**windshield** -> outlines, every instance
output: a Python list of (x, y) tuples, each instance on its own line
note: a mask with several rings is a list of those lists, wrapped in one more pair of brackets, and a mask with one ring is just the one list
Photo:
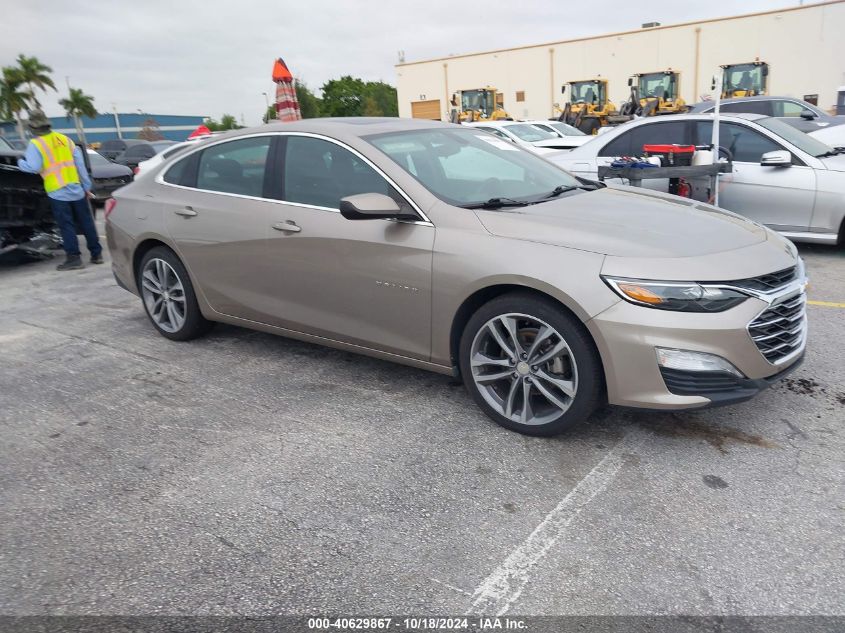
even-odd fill
[(585, 82), (577, 82), (571, 85), (571, 102), (576, 103), (582, 102), (589, 103), (602, 103), (601, 86), (599, 82), (587, 81)]
[(517, 124), (515, 125), (509, 125), (505, 126), (507, 130), (522, 140), (528, 142), (533, 142), (554, 139), (558, 137), (554, 134), (530, 124)]
[(6, 140), (1, 137), (0, 138), (0, 149), (6, 149), (11, 150), (13, 149), (11, 145)]
[(478, 111), (483, 113), (489, 117), (492, 113), (494, 109), (494, 95), (492, 91), (482, 90), (470, 90), (461, 92), (461, 105), (462, 111)]
[(559, 187), (580, 186), (580, 182), (571, 175), (529, 152), (483, 131), (470, 129), (430, 129), (372, 135), (364, 138), (390, 158), (441, 200), (456, 206), (475, 205), (494, 198), (507, 198), (513, 200), (536, 201)]
[(727, 93), (729, 96), (735, 92), (753, 92), (757, 94), (765, 91), (765, 76), (763, 73), (763, 64), (748, 63), (733, 65), (725, 69), (723, 80), (723, 92)]
[(549, 122), (548, 125), (559, 131), (559, 132), (565, 136), (585, 136), (585, 133), (578, 129), (572, 126), (565, 123), (559, 122)]
[(815, 157), (819, 157), (833, 151), (831, 147), (784, 122), (775, 118), (767, 117), (753, 121), (779, 136), (799, 149)]
[(92, 166), (101, 165), (109, 165), (113, 164), (113, 163), (98, 153), (93, 151), (88, 151), (89, 161)]
[(668, 99), (674, 98), (674, 75), (663, 73), (652, 73), (643, 75), (639, 79), (639, 87), (640, 97), (654, 97)]

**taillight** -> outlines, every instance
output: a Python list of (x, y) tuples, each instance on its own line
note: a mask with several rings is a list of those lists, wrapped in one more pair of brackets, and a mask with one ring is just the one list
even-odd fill
[(133, 172), (136, 176), (140, 171), (140, 169), (137, 165), (136, 167), (134, 167)]
[(113, 198), (108, 198), (105, 203), (104, 210), (104, 219), (108, 219), (110, 215), (116, 206), (116, 200)]

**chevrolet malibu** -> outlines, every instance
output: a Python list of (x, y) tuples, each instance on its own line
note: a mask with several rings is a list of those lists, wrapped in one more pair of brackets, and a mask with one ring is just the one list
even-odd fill
[(119, 190), (107, 208), (107, 234), (117, 284), (139, 296), (154, 328), (169, 340), (184, 341), (205, 334), (213, 322), (223, 322), (352, 351), (461, 378), (477, 405), (499, 425), (527, 434), (552, 435), (587, 418), (602, 403), (658, 409), (685, 409), (745, 401), (799, 365), (806, 342), (805, 271), (793, 245), (762, 225), (712, 206), (647, 190), (604, 185), (573, 176), (536, 155), (471, 127), (417, 120), (349, 118), (280, 123), (228, 134), (179, 153), (143, 178)]

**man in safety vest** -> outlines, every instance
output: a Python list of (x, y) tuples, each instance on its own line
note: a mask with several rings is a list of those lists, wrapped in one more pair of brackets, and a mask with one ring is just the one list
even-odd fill
[(45, 190), (50, 200), (53, 216), (61, 231), (66, 258), (65, 262), (57, 266), (57, 270), (71, 270), (83, 268), (76, 230), (75, 221), (81, 226), (93, 264), (103, 264), (102, 249), (86, 196), (90, 195), (91, 181), (85, 166), (81, 148), (65, 135), (52, 131), (49, 119), (40, 110), (29, 113), (28, 125), (34, 136), (28, 146), (24, 157), (18, 160), (18, 168), (29, 173), (37, 173), (42, 176)]

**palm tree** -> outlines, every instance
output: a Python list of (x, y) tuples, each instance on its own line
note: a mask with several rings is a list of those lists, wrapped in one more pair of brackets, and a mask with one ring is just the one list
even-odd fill
[(22, 81), (28, 85), (30, 97), (35, 107), (40, 107), (40, 103), (35, 95), (35, 87), (45, 91), (47, 87), (57, 90), (49, 74), (53, 69), (40, 62), (37, 57), (28, 57), (20, 53), (17, 59), (18, 67)]
[(26, 110), (28, 97), (27, 93), (20, 89), (24, 82), (19, 68), (11, 67), (4, 67), (2, 70), (2, 79), (0, 79), (0, 119), (7, 120), (16, 119), (19, 137), (24, 141), (25, 137), (20, 112)]
[(81, 119), (83, 116), (91, 118), (96, 117), (98, 113), (93, 103), (93, 97), (85, 94), (81, 89), (75, 88), (69, 88), (69, 97), (59, 100), (59, 104), (65, 109), (68, 119), (73, 119), (79, 136), (79, 139), (83, 146), (87, 146), (83, 125)]

